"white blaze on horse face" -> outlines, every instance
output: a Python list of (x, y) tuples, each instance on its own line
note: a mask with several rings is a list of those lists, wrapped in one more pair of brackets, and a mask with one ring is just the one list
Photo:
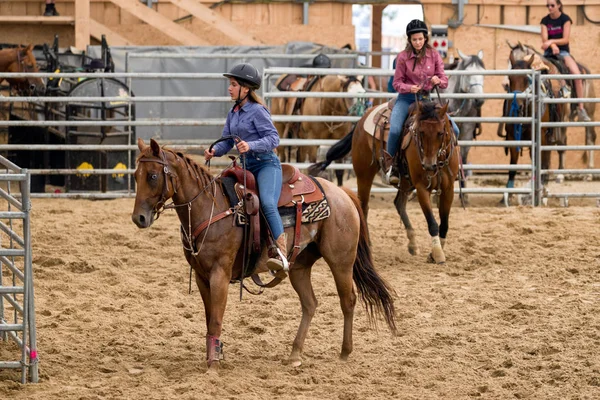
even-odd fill
[[(462, 89), (467, 93), (471, 93), (484, 94), (484, 79), (483, 75), (469, 75), (466, 83), (468, 87)], [(470, 71), (480, 71), (483, 69), (474, 63), (465, 70)]]
[[(347, 92), (353, 94), (366, 93), (366, 91), (360, 82), (361, 81), (354, 81), (350, 83), (348, 87)], [(356, 103), (358, 99), (354, 98), (355, 99), (351, 99), (354, 105)]]

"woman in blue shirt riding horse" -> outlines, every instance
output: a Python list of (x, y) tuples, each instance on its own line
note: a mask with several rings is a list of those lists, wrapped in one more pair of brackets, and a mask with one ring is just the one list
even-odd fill
[(225, 154), (235, 145), (240, 153), (246, 155), (246, 167), (255, 177), (259, 192), (261, 207), (272, 234), (276, 239), (278, 258), (270, 258), (267, 262), (267, 267), (273, 271), (290, 268), (287, 259), (287, 238), (284, 232), (283, 224), (277, 208), (282, 184), (282, 176), (280, 160), (274, 150), (279, 144), (279, 135), (273, 124), (269, 111), (255, 91), (260, 88), (262, 78), (256, 68), (250, 64), (244, 63), (235, 66), (224, 76), (229, 78), (229, 85), (228, 89), (231, 99), (236, 102), (228, 114), (222, 134), (223, 137), (234, 135), (240, 138), (239, 142), (235, 143), (233, 139), (217, 143), (211, 151), (205, 149), (204, 156), (207, 161), (216, 156), (221, 156)]

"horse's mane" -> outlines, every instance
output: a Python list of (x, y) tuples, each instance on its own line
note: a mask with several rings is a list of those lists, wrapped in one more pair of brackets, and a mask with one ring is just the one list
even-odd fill
[(470, 66), (474, 64), (479, 67), (485, 69), (485, 66), (482, 60), (476, 55), (471, 55), (468, 61), (462, 60), (461, 58), (461, 62), (458, 65), (456, 69), (459, 70), (464, 70)]
[(421, 104), (419, 116), (418, 120), (421, 121), (431, 120), (435, 120), (436, 122), (440, 122), (441, 120), (438, 112), (441, 107), (438, 103), (431, 101), (423, 101)]
[[(213, 178), (212, 176), (205, 167), (199, 164), (188, 155), (181, 152), (177, 152), (171, 149), (161, 147), (162, 150), (173, 155), (177, 159), (182, 159), (187, 168), (187, 169), (191, 176), (195, 178), (199, 183), (200, 185), (205, 186), (209, 185)], [(146, 157), (155, 157), (152, 151), (151, 146), (147, 146), (143, 151), (142, 150), (136, 159), (137, 163), (141, 158)]]
[(529, 69), (528, 63), (526, 61), (522, 60), (517, 60), (516, 62), (515, 60), (515, 65), (513, 65), (513, 69)]

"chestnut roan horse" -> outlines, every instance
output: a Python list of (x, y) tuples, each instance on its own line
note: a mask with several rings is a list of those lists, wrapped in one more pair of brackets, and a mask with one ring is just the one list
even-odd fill
[[(137, 188), (132, 220), (140, 228), (149, 228), (162, 209), (175, 208), (181, 223), (182, 239), (185, 257), (195, 273), (195, 279), (204, 303), (207, 331), (207, 362), (210, 369), (218, 368), (223, 353), (220, 338), (230, 281), (239, 281), (242, 269), (243, 229), (232, 223), (232, 217), (213, 218), (230, 209), (229, 201), (224, 193), (221, 178), (212, 176), (209, 172), (186, 155), (162, 148), (153, 139), (147, 147), (140, 138), (138, 144), (140, 152), (135, 177)], [(393, 292), (374, 269), (368, 238), (366, 222), (361, 211), (358, 198), (349, 190), (340, 188), (325, 180), (316, 178), (322, 187), (331, 211), (330, 216), (322, 221), (302, 225), (300, 251), (289, 273), (291, 284), (299, 296), (302, 308), (302, 318), (288, 361), (290, 365), (301, 365), (301, 355), (308, 328), (317, 307), (317, 302), (311, 282), (311, 267), (321, 256), (330, 267), (340, 299), (344, 323), (341, 359), (347, 359), (352, 350), (352, 327), (356, 297), (353, 281), (357, 288), (372, 323), (375, 315), (382, 315), (392, 332), (396, 331), (394, 315)], [(191, 229), (208, 221), (212, 221), (191, 245), (187, 242)], [(267, 250), (263, 240), (262, 253), (257, 264), (258, 272), (266, 271)], [(292, 238), (291, 231), (288, 227), (288, 238)], [(171, 198), (173, 203), (164, 205)], [(195, 253), (190, 248), (198, 249)]]
[[(24, 48), (20, 46), (13, 48), (9, 48), (0, 50), (0, 72), (8, 72), (12, 73), (27, 72), (39, 72), (35, 58), (32, 51), (33, 47), (31, 44)], [(24, 95), (33, 94), (43, 94), (45, 90), (45, 86), (42, 79), (38, 77), (28, 77), (26, 78), (8, 78), (7, 80), (19, 93)]]

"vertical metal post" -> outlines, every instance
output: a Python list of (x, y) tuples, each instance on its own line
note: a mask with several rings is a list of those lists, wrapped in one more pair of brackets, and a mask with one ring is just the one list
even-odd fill
[[(132, 193), (132, 178), (131, 174), (127, 174), (127, 193), (130, 194)], [(132, 91), (132, 78), (127, 76), (127, 84), (129, 100), (131, 99)], [(133, 168), (132, 159), (132, 151), (128, 151), (128, 168), (131, 169)], [(126, 52), (125, 68), (125, 72), (129, 73), (129, 52)], [(133, 128), (130, 124), (127, 128), (128, 130), (128, 143), (132, 145), (131, 137)], [(130, 100), (128, 106), (128, 122), (131, 122), (132, 104)]]
[(303, 4), (303, 25), (308, 25), (309, 23), (309, 3), (308, 1), (304, 1)]
[[(24, 365), (25, 370), (29, 369), (29, 378), (32, 383), (38, 383), (37, 345), (35, 323), (33, 277), (31, 245), (30, 220), (31, 203), (30, 198), (30, 184), (31, 176), (27, 169), (21, 169), (22, 173), (26, 174), (27, 177), (25, 181), (21, 181), (20, 187), (21, 191), (22, 211), (26, 214), (23, 220), (24, 260), (24, 280), (23, 284), (24, 288), (23, 321), (23, 340), (22, 344)], [(26, 383), (27, 373), (22, 378), (22, 383)], [(26, 340), (29, 336), (29, 341)]]
[(536, 98), (537, 110), (540, 121), (536, 126), (535, 135), (535, 160), (534, 164), (535, 180), (535, 193), (534, 202), (535, 206), (539, 206), (542, 202), (543, 190), (541, 168), (542, 168), (541, 161), (542, 151), (541, 147), (542, 143), (541, 136), (541, 118), (543, 111), (543, 99), (541, 95), (541, 80), (543, 79), (541, 74), (539, 71), (535, 73), (538, 75), (536, 81)]

